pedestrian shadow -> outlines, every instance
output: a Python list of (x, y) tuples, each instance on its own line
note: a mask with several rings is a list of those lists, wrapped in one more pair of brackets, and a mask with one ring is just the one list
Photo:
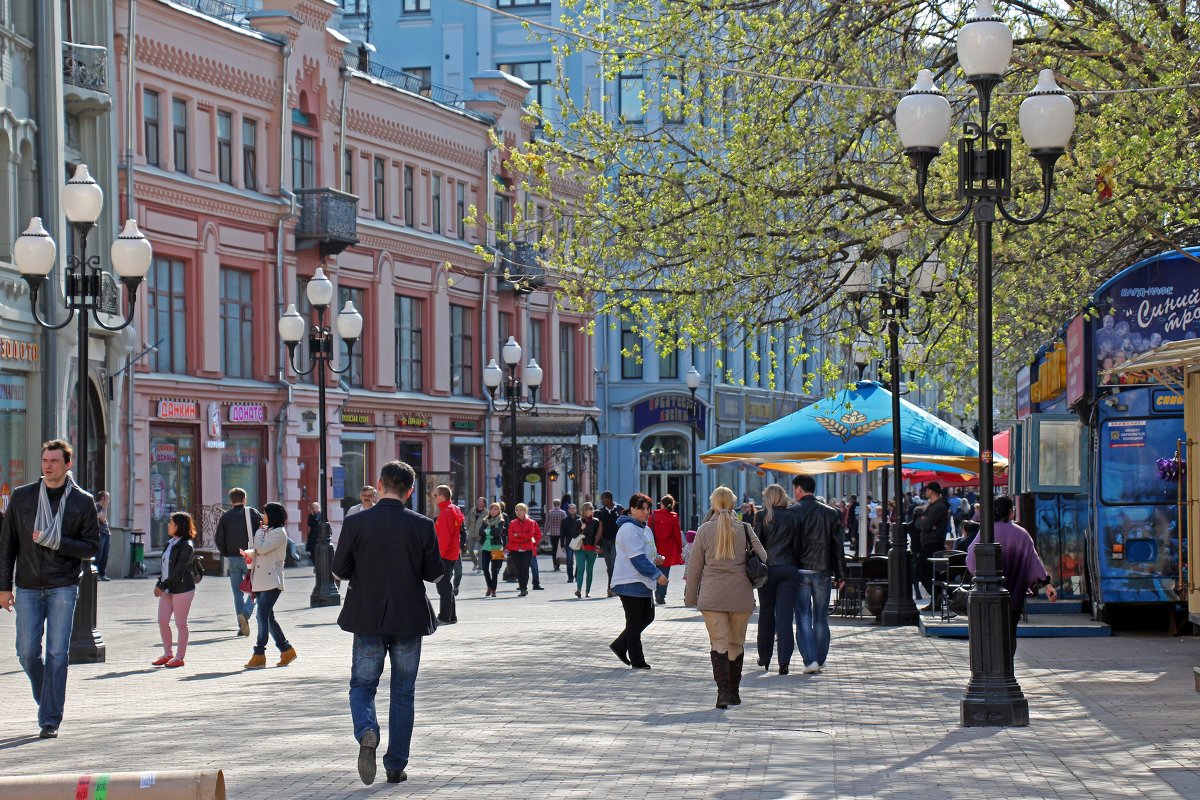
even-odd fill
[(292, 627), (300, 628), (309, 628), (322, 627), (335, 626), (338, 624), (336, 620), (324, 622), (298, 623)]
[(715, 708), (675, 713), (654, 713), (642, 717), (642, 722), (648, 725), (660, 725), (665, 726), (724, 719), (725, 715)]
[(0, 739), (0, 750), (5, 750), (10, 749), (34, 742), (40, 741), (40, 736), (36, 734), (29, 734), (31, 735), (16, 736), (5, 739)]
[(241, 674), (246, 670), (242, 669), (239, 669), (227, 672), (216, 672), (200, 673), (189, 675), (180, 679), (182, 681), (193, 681), (206, 680), (230, 677)]
[(91, 676), (87, 677), (86, 680), (96, 680), (122, 678), (135, 675), (152, 673), (161, 671), (159, 668), (152, 667), (148, 668), (129, 670), (122, 672), (112, 672), (104, 674)]

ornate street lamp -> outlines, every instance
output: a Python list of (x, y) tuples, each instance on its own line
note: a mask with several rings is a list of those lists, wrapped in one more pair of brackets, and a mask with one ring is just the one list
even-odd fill
[(699, 421), (699, 408), (697, 404), (696, 393), (702, 381), (702, 376), (693, 364), (685, 377), (685, 381), (691, 395), (691, 418), (690, 422), (691, 436), (691, 530), (698, 530), (699, 522), (698, 480), (697, 461), (697, 440)]
[[(536, 414), (536, 394), (543, 378), (543, 372), (534, 359), (530, 359), (524, 370), (525, 385), (529, 388), (530, 398), (528, 403), (521, 403), (522, 379), (516, 373), (523, 351), (514, 336), (510, 336), (500, 351), (508, 374), (492, 359), (482, 372), (489, 402), (493, 412), (508, 412), (510, 416), (510, 485), (512, 493), (507, 511), (511, 515), (515, 515), (515, 505), (521, 501), (519, 478), (519, 460), (517, 446), (517, 412)], [(503, 382), (505, 402), (497, 403), (494, 392)]]
[[(292, 369), (299, 375), (308, 375), (315, 371), (318, 390), (319, 480), (319, 499), (324, 520), (319, 529), (314, 551), (316, 582), (310, 598), (310, 607), (340, 606), (340, 598), (332, 573), (333, 550), (328, 501), (327, 466), (326, 371), (341, 374), (351, 370), (353, 350), (363, 331), (363, 317), (348, 300), (336, 319), (337, 335), (348, 344), (346, 365), (340, 369), (333, 366), (333, 338), (330, 328), (324, 324), (324, 315), (332, 301), (334, 286), (319, 267), (305, 288), (310, 306), (317, 311), (317, 323), (310, 328), (306, 319), (299, 314), (294, 304), (290, 304), (278, 322), (278, 333), (287, 346)], [(298, 368), (295, 356), (297, 346), (307, 329), (311, 366), (305, 370)]]
[(978, 98), (980, 123), (967, 122), (958, 143), (958, 197), (967, 201), (962, 211), (950, 218), (940, 218), (929, 210), (925, 196), (928, 169), (948, 135), (951, 120), (950, 105), (935, 87), (929, 70), (921, 70), (912, 89), (900, 100), (894, 119), (904, 150), (916, 172), (919, 208), (928, 220), (940, 225), (956, 225), (974, 213), (978, 250), (978, 354), (981, 530), (975, 547), (976, 575), (968, 606), (971, 677), (960, 705), (963, 726), (1019, 726), (1028, 724), (1028, 703), (1015, 679), (1011, 656), (1008, 591), (1002, 585), (999, 547), (995, 544), (992, 508), (993, 476), (992, 295), (992, 225), (998, 213), (1012, 224), (1027, 225), (1043, 219), (1050, 207), (1056, 161), (1065, 153), (1074, 127), (1075, 106), (1056, 84), (1052, 70), (1041, 70), (1034, 90), (1020, 105), (1019, 122), (1026, 144), (1041, 167), (1043, 196), (1040, 209), (1031, 217), (1017, 217), (1003, 204), (1011, 197), (1011, 143), (1006, 123), (989, 124), (991, 97), (1008, 64), (1012, 48), (1011, 32), (993, 9), (991, 0), (981, 0), (958, 36), (958, 60)]
[[(77, 392), (78, 437), (73, 471), (77, 484), (85, 490), (94, 491), (89, 481), (87, 450), (90, 420), (88, 374), (89, 324), (92, 319), (104, 330), (119, 331), (132, 324), (138, 289), (152, 262), (152, 246), (139, 231), (135, 220), (128, 220), (110, 250), (112, 265), (126, 289), (128, 302), (123, 322), (115, 327), (106, 323), (103, 314), (119, 314), (119, 291), (111, 274), (102, 268), (99, 255), (87, 253), (87, 237), (103, 210), (103, 190), (90, 176), (87, 166), (81, 164), (63, 189), (61, 197), (63, 208), (75, 236), (76, 254), (68, 255), (65, 289), (66, 320), (52, 324), (39, 317), (37, 301), (43, 283), (57, 263), (57, 247), (38, 217), (32, 218), (28, 227), (14, 242), (13, 258), (29, 286), (32, 314), (38, 325), (48, 330), (60, 330), (76, 320), (78, 325)], [(85, 566), (74, 617), (69, 663), (96, 663), (105, 661), (105, 647), (97, 627), (97, 573), (90, 559)]]

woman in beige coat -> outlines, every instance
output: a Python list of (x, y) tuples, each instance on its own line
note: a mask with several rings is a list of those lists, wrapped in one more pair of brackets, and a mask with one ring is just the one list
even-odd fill
[(286, 510), (280, 503), (266, 503), (262, 527), (254, 535), (253, 549), (240, 551), (251, 570), (250, 574), (252, 590), (257, 599), (258, 636), (252, 657), (245, 667), (249, 669), (262, 668), (266, 666), (265, 652), (269, 633), (273, 638), (282, 655), (276, 666), (285, 666), (297, 657), (297, 653), (287, 640), (275, 616), (274, 607), (284, 587), (284, 570), (288, 541), (285, 525), (286, 521)]
[(746, 552), (750, 546), (765, 564), (766, 552), (751, 527), (740, 520), (735, 511), (737, 496), (728, 488), (720, 485), (710, 497), (713, 513), (711, 519), (700, 526), (691, 549), (685, 592), (685, 604), (702, 612), (710, 639), (713, 674), (718, 690), (716, 708), (740, 704), (739, 692), (747, 627), (755, 606), (753, 588), (745, 572)]

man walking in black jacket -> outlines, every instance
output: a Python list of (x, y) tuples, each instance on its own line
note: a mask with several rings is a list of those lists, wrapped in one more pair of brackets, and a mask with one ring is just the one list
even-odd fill
[[(97, 555), (101, 541), (94, 497), (76, 485), (68, 473), (73, 450), (63, 439), (43, 443), (41, 459), (42, 479), (15, 489), (0, 529), (0, 606), (9, 611), (16, 607), (17, 650), (20, 664), (29, 678), (39, 709), (40, 738), (56, 738), (63, 714), (69, 654), (74, 612), (83, 563)], [(43, 635), (46, 641), (44, 658), (42, 644)]]
[(443, 566), (433, 521), (405, 507), (417, 478), (411, 466), (395, 460), (383, 466), (379, 480), (379, 503), (345, 519), (333, 563), (333, 573), (350, 584), (338, 622), (341, 629), (354, 634), (350, 703), (355, 736), (360, 745), (358, 769), (361, 780), (369, 786), (375, 779), (379, 730), (374, 699), (385, 661), (390, 658), (392, 668), (389, 717), (389, 742), (383, 761), (389, 784), (405, 781), (414, 719), (414, 693), (423, 637), (435, 632), (437, 624), (423, 584), (443, 579)]
[[(617, 520), (622, 514), (621, 508), (614, 503), (613, 494), (609, 491), (604, 491), (601, 495), (601, 508), (594, 514), (599, 522), (600, 530), (597, 540), (597, 544), (600, 549), (600, 555), (604, 558), (610, 584), (615, 563), (616, 547), (616, 537), (618, 529)], [(607, 596), (614, 596), (610, 588)]]
[(794, 559), (798, 566), (799, 582), (797, 593), (797, 646), (805, 666), (802, 672), (809, 674), (822, 671), (830, 647), (829, 606), (831, 583), (840, 590), (844, 585), (844, 541), (838, 512), (815, 498), (815, 480), (809, 475), (798, 475), (793, 480), (793, 489), (796, 502), (789, 510), (795, 521)]
[(235, 610), (239, 636), (250, 636), (249, 619), (254, 615), (255, 603), (253, 594), (247, 595), (240, 590), (239, 586), (248, 569), (241, 552), (251, 549), (254, 532), (261, 526), (262, 518), (258, 511), (246, 506), (247, 494), (242, 488), (233, 488), (227, 493), (233, 508), (223, 514), (218, 523), (215, 535), (216, 546), (226, 561), (235, 604)]
[[(915, 527), (918, 533), (918, 544), (916, 577), (932, 599), (932, 566), (930, 560), (934, 553), (945, 549), (945, 543), (950, 525), (950, 515), (948, 502), (943, 498), (940, 483), (932, 481), (925, 485), (927, 503), (923, 515), (916, 520)], [(932, 602), (921, 611), (933, 611)]]

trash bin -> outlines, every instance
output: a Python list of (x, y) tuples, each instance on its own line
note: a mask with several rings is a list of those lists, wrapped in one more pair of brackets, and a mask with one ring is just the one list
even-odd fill
[(132, 578), (144, 578), (146, 574), (144, 562), (145, 549), (144, 538), (145, 534), (144, 531), (135, 529), (131, 535), (131, 567), (129, 575)]

